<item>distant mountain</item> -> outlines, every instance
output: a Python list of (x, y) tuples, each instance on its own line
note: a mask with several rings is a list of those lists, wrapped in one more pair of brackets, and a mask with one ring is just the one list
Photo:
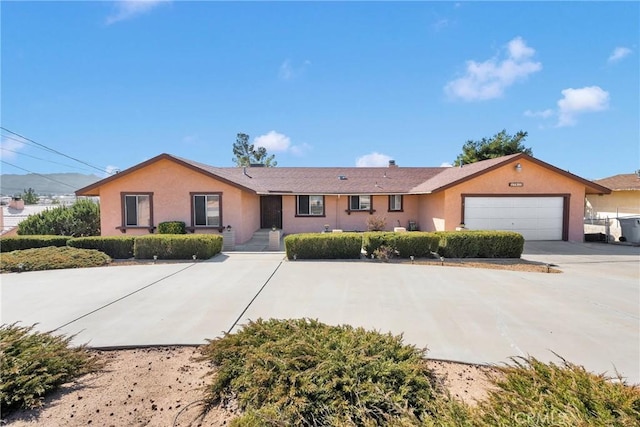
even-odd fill
[(93, 183), (101, 179), (99, 176), (76, 173), (57, 173), (53, 174), (0, 174), (0, 194), (10, 196), (23, 193), (25, 189), (33, 188), (36, 194), (41, 195), (50, 195), (72, 194), (77, 190)]

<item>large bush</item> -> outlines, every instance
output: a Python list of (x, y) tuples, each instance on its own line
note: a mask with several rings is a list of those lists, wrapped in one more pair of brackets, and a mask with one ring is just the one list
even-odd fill
[(174, 235), (167, 234), (163, 235), (152, 235), (136, 237), (134, 243), (134, 256), (138, 259), (153, 259), (155, 255), (159, 259), (192, 259), (193, 255), (200, 259), (208, 259), (219, 253), (222, 249), (223, 238), (219, 235), (200, 234), (190, 235)]
[(67, 236), (37, 235), (27, 236), (6, 237), (0, 238), (0, 252), (11, 252), (11, 251), (46, 247), (51, 246), (62, 247), (66, 246), (71, 237)]
[(3, 253), (0, 259), (0, 270), (7, 272), (34, 271), (73, 268), (80, 268), (102, 266), (107, 265), (111, 262), (111, 258), (106, 254), (96, 250), (80, 249), (68, 247), (57, 247), (49, 246), (49, 247), (29, 249)]
[(431, 257), (433, 252), (437, 251), (440, 239), (441, 238), (433, 233), (423, 232), (365, 232), (363, 239), (363, 248), (368, 256), (375, 253), (378, 249), (385, 248), (391, 251), (401, 258), (408, 258), (411, 256), (424, 258), (425, 257)]
[(516, 232), (502, 231), (448, 231), (446, 232), (435, 232), (440, 238), (438, 253), (447, 258), (520, 258), (524, 248), (524, 239), (522, 235)]
[(311, 426), (386, 425), (395, 418), (403, 417), (409, 412), (417, 417), (429, 411), (429, 402), (435, 398), (434, 378), (424, 358), (424, 351), (402, 343), (402, 337), (346, 326), (331, 326), (312, 320), (272, 320), (251, 322), (236, 333), (211, 341), (202, 351), (205, 359), (214, 363), (218, 368), (206, 395), (210, 402), (233, 396), (247, 414), (235, 425), (290, 425)]
[(360, 258), (362, 246), (362, 233), (304, 233), (288, 235), (284, 238), (285, 248), (288, 259), (355, 259)]
[(50, 334), (34, 332), (32, 327), (22, 327), (14, 325), (0, 326), (0, 379), (0, 411), (3, 415), (19, 408), (31, 409), (42, 405), (43, 397), (61, 385), (84, 374), (97, 370), (102, 364), (82, 347), (70, 348), (69, 343), (72, 337), (55, 336)]
[(102, 237), (82, 237), (70, 239), (67, 243), (70, 247), (86, 249), (93, 249), (101, 251), (115, 259), (125, 259), (132, 258), (134, 254), (134, 237), (130, 236), (106, 236)]
[(181, 221), (168, 221), (159, 223), (158, 228), (158, 234), (186, 234), (186, 226), (185, 222)]
[(56, 207), (31, 216), (19, 223), (17, 233), (20, 235), (55, 235), (79, 237), (82, 236), (95, 236), (100, 235), (100, 218), (99, 205), (89, 200), (80, 200), (68, 207), (64, 206)]

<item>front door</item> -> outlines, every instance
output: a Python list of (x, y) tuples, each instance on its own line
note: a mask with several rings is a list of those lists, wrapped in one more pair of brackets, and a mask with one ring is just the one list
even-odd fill
[(271, 195), (273, 196), (261, 196), (261, 228), (271, 228), (274, 226), (280, 230), (282, 227), (282, 196)]

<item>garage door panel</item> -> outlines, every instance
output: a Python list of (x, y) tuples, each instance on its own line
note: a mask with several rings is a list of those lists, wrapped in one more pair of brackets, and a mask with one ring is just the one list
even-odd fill
[(466, 197), (465, 199), (465, 224), (467, 228), (478, 230), (500, 230), (520, 232), (526, 240), (562, 240), (564, 209), (564, 197)]

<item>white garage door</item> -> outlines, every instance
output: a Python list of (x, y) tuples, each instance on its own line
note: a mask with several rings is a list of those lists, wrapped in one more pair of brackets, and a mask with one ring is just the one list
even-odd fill
[(515, 231), (522, 234), (525, 240), (562, 240), (563, 232), (564, 197), (472, 197), (466, 196), (465, 200), (464, 221), (467, 228), (473, 230), (498, 230)]

